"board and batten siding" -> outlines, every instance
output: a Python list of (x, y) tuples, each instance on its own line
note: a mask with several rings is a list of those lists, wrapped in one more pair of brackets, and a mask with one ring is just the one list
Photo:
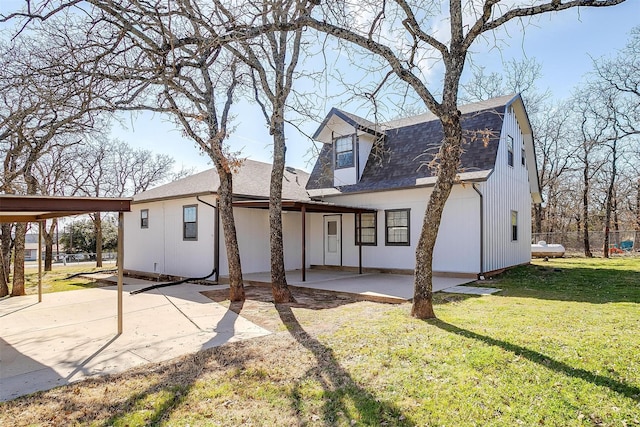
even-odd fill
[[(531, 258), (531, 194), (527, 168), (529, 158), (523, 167), (521, 163), (521, 152), (524, 142), (520, 126), (512, 108), (507, 107), (502, 128), (495, 167), (492, 174), (487, 181), (478, 185), (478, 189), (482, 192), (484, 201), (484, 260), (483, 273), (529, 262)], [(511, 220), (511, 211), (517, 212), (518, 218), (518, 241), (512, 241)], [(513, 147), (514, 159), (513, 166), (508, 166), (508, 153), (507, 140), (510, 135), (513, 139)]]
[[(214, 241), (214, 213), (212, 208), (197, 201), (195, 197), (187, 198), (132, 204), (132, 212), (124, 214), (124, 269), (154, 274), (162, 274), (187, 277), (199, 277), (207, 275), (212, 271), (214, 262), (212, 252)], [(198, 226), (196, 241), (184, 241), (183, 236), (183, 208), (187, 205), (197, 205), (197, 220)], [(149, 228), (140, 228), (140, 213), (141, 209), (148, 209)], [(201, 197), (209, 203), (215, 204), (215, 198), (211, 196)]]
[[(432, 191), (430, 187), (417, 188), (382, 192), (325, 197), (325, 201), (350, 206), (357, 206), (377, 209), (377, 246), (362, 246), (363, 267), (397, 269), (406, 270), (415, 268), (415, 252), (422, 226), (427, 203)], [(470, 186), (455, 185), (445, 206), (434, 253), (433, 268), (435, 272), (466, 273), (479, 274), (480, 231), (479, 197)], [(385, 246), (385, 209), (410, 209), (410, 246)], [(355, 214), (342, 214), (342, 266), (358, 267), (358, 247), (355, 243)], [(311, 220), (311, 228), (310, 232), (313, 237), (310, 249), (310, 260), (313, 265), (323, 265), (323, 239), (317, 237), (323, 235), (323, 214), (314, 214)]]
[[(204, 277), (212, 271), (214, 264), (214, 245), (216, 244), (214, 232), (215, 211), (211, 207), (201, 203), (194, 197), (134, 204), (131, 212), (125, 213), (125, 240), (124, 269), (156, 275), (160, 274), (185, 277)], [(233, 208), (243, 273), (261, 272), (270, 271), (269, 225), (268, 211), (259, 209)], [(287, 212), (283, 217), (284, 253), (286, 269), (301, 269), (301, 245), (302, 237), (300, 213)], [(196, 241), (184, 241), (182, 231), (182, 207), (188, 205), (198, 205), (198, 236)], [(220, 276), (228, 275), (228, 264), (222, 224), (220, 224)], [(148, 209), (149, 217), (149, 228), (140, 228), (140, 213), (141, 209)], [(211, 204), (215, 204), (215, 196), (200, 197)]]

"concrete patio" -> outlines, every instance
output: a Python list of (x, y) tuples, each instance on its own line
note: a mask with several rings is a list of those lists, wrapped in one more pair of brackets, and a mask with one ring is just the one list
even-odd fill
[[(130, 368), (148, 363), (165, 361), (185, 354), (239, 340), (267, 335), (269, 332), (202, 295), (202, 291), (228, 288), (224, 285), (208, 286), (188, 284), (161, 288), (131, 296), (128, 292), (159, 283), (132, 278), (125, 278), (123, 309), (124, 327), (122, 335), (117, 335), (117, 294), (115, 286), (46, 294), (40, 304), (36, 295), (0, 299), (0, 401), (10, 400), (22, 395), (59, 386), (92, 376), (122, 372)], [(306, 279), (303, 283), (300, 270), (289, 271), (287, 275), (289, 286), (326, 290), (368, 300), (396, 303), (407, 302), (413, 295), (413, 275), (369, 273), (361, 274), (343, 271), (312, 269), (306, 272)], [(432, 290), (480, 295), (494, 292), (498, 289), (461, 286), (472, 279), (453, 277), (435, 277)], [(244, 274), (245, 284), (269, 285), (271, 276), (267, 273)], [(114, 275), (100, 280), (115, 281)]]
[(92, 376), (122, 372), (130, 368), (148, 363), (164, 361), (185, 354), (239, 340), (266, 335), (270, 332), (252, 323), (199, 293), (212, 287), (191, 284), (164, 288), (132, 296), (127, 292), (149, 285), (150, 282), (127, 278), (125, 282), (123, 334), (117, 336), (116, 303), (116, 286), (83, 290), (45, 294), (42, 303), (38, 303), (36, 295), (0, 299), (0, 402), (41, 390), (45, 390)]
[[(287, 281), (290, 286), (324, 290), (357, 296), (369, 300), (381, 302), (399, 303), (409, 301), (413, 296), (414, 290), (413, 275), (404, 274), (368, 273), (359, 274), (355, 272), (337, 270), (310, 269), (306, 270), (306, 281), (302, 281), (302, 270), (295, 270), (287, 271)], [(433, 292), (442, 291), (460, 293), (466, 293), (478, 295), (487, 293), (478, 292), (478, 289), (489, 289), (464, 286), (459, 286), (475, 280), (467, 277), (453, 277), (435, 276), (433, 280)], [(270, 285), (270, 272), (244, 274), (243, 278), (246, 283), (261, 285)], [(499, 290), (491, 289), (495, 292)]]

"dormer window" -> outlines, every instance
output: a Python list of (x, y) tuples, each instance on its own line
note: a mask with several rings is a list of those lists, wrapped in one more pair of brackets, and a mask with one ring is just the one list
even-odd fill
[(354, 167), (354, 138), (352, 134), (348, 136), (341, 137), (334, 139), (335, 165), (335, 169)]

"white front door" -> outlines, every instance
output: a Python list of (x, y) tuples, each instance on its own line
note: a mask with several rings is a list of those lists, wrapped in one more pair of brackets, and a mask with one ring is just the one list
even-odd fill
[(324, 265), (332, 265), (341, 266), (341, 215), (324, 216)]

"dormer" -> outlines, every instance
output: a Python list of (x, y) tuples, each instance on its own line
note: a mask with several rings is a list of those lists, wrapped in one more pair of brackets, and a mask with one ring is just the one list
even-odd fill
[(378, 130), (378, 126), (367, 120), (333, 107), (314, 135), (313, 139), (329, 146), (331, 153), (331, 164), (323, 165), (326, 170), (330, 168), (333, 175), (333, 187), (357, 184), (360, 180), (376, 138), (382, 137), (383, 133)]

